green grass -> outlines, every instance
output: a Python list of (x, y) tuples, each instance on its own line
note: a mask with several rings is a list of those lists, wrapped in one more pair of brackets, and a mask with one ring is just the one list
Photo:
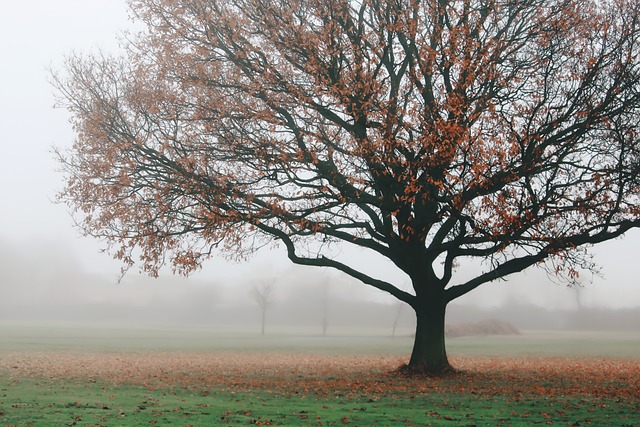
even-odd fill
[[(87, 377), (62, 378), (49, 375), (18, 375), (7, 365), (0, 370), (0, 426), (238, 426), (261, 425), (299, 426), (526, 426), (536, 425), (640, 427), (640, 402), (628, 397), (604, 393), (585, 396), (578, 393), (547, 393), (495, 391), (495, 384), (477, 385), (475, 391), (464, 390), (457, 384), (431, 387), (425, 392), (395, 390), (369, 393), (361, 388), (328, 390), (316, 390), (304, 387), (305, 378), (294, 376), (284, 378), (285, 387), (277, 389), (237, 387), (224, 383), (209, 385), (196, 379), (188, 384), (170, 383), (120, 385)], [(41, 353), (115, 353), (194, 352), (208, 354), (240, 352), (260, 355), (264, 352), (289, 354), (306, 353), (325, 354), (408, 355), (413, 340), (409, 337), (361, 336), (309, 336), (232, 334), (198, 330), (147, 330), (32, 327), (0, 325), (0, 361), (12, 352)], [(448, 340), (448, 352), (454, 356), (568, 356), (640, 359), (640, 333), (596, 333), (530, 332), (521, 336), (456, 338)], [(613, 391), (630, 384), (637, 389), (637, 382), (624, 381), (611, 387)], [(604, 381), (594, 374), (592, 381)]]
[[(238, 351), (338, 354), (410, 354), (413, 338), (409, 336), (392, 337), (381, 335), (363, 335), (351, 334), (323, 336), (298, 335), (284, 332), (262, 336), (242, 331), (222, 331), (188, 328), (130, 328), (63, 326), (29, 326), (4, 324), (0, 323), (0, 353), (14, 351), (207, 351), (215, 352)], [(484, 336), (451, 338), (447, 339), (447, 348), (450, 355), (531, 355), (535, 356), (556, 355), (640, 358), (640, 331), (612, 332), (607, 331), (587, 332), (565, 331), (524, 331), (520, 336)]]
[(640, 358), (640, 332), (626, 331), (621, 332), (609, 331), (523, 331), (522, 335), (512, 336), (481, 336), (452, 338), (447, 340), (447, 347), (450, 354), (468, 355), (472, 356), (487, 355), (552, 356), (582, 356)]
[(261, 391), (238, 393), (229, 390), (215, 389), (196, 390), (167, 388), (151, 389), (140, 386), (113, 386), (89, 382), (65, 382), (53, 380), (23, 378), (15, 381), (2, 374), (0, 378), (0, 422), (7, 426), (147, 426), (151, 425), (172, 426), (232, 426), (255, 425), (318, 426), (421, 426), (558, 425), (635, 426), (640, 424), (638, 403), (604, 399), (588, 399), (540, 396), (496, 396), (492, 397), (461, 393), (443, 395), (439, 393), (371, 396), (362, 395), (348, 396), (339, 391), (332, 395), (321, 394), (289, 395)]

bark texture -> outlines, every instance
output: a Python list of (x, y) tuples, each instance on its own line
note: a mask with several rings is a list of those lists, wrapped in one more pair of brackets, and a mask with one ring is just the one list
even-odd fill
[(430, 303), (417, 309), (416, 312), (417, 324), (414, 344), (409, 364), (403, 369), (409, 372), (415, 373), (439, 375), (453, 372), (453, 369), (449, 363), (446, 351), (445, 342), (445, 330), (444, 326), (445, 322), (446, 304), (440, 300), (435, 300)]

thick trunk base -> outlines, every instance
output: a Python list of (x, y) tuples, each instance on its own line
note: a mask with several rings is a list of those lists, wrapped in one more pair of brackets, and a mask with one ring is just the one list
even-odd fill
[(410, 360), (408, 364), (401, 368), (401, 372), (408, 374), (445, 375), (456, 372), (449, 363), (446, 352), (445, 343), (445, 318), (446, 304), (443, 304), (439, 301), (434, 301), (430, 304), (416, 308), (417, 324), (414, 345)]
[(403, 376), (410, 377), (439, 377), (452, 376), (461, 373), (448, 363), (444, 365), (432, 366), (414, 366), (410, 364), (404, 364), (397, 369), (397, 373)]

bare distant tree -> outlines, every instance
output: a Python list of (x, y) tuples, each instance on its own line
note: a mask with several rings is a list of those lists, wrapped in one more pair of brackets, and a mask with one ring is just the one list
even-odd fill
[(322, 332), (323, 336), (326, 336), (328, 325), (328, 314), (329, 286), (329, 282), (325, 280), (322, 283), (322, 295), (321, 299), (322, 307)]
[(584, 290), (583, 286), (574, 286), (573, 289), (575, 293), (575, 297), (577, 306), (578, 311), (582, 310), (583, 306), (583, 290)]
[[(397, 327), (405, 307), (405, 302), (401, 300), (397, 300), (395, 306), (396, 310), (392, 329), (392, 334), (390, 335), (394, 338), (396, 333)], [(406, 289), (410, 287), (410, 283), (406, 283), (402, 286), (401, 290), (406, 291)]]
[(254, 298), (261, 310), (261, 335), (265, 335), (265, 331), (266, 315), (267, 310), (271, 304), (273, 299), (273, 292), (275, 288), (275, 283), (274, 279), (269, 281), (263, 281), (259, 284), (254, 285), (252, 289), (252, 293)]
[(396, 310), (392, 331), (392, 337), (395, 337), (397, 326), (399, 322), (402, 313), (405, 306), (405, 302), (398, 300), (396, 303)]

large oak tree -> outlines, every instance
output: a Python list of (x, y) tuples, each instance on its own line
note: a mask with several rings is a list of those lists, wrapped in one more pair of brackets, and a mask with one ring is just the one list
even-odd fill
[[(84, 233), (107, 240), (116, 258), (154, 274), (166, 263), (188, 275), (215, 252), (241, 257), (276, 240), (295, 264), (334, 268), (407, 303), (416, 311), (417, 331), (409, 368), (438, 373), (449, 369), (444, 342), (444, 321), (446, 304), (483, 284), (536, 265), (546, 266), (570, 280), (589, 263), (586, 248), (640, 226), (640, 150), (637, 127), (640, 123), (639, 4), (634, 0), (130, 0), (131, 12), (145, 30), (124, 40), (124, 57), (77, 55), (68, 58), (64, 72), (53, 75), (62, 103), (72, 111), (77, 140), (71, 150), (59, 156), (68, 181), (60, 197), (74, 209)], [(409, 278), (413, 289), (407, 292), (340, 257), (339, 245), (355, 246), (388, 259)], [(484, 271), (472, 280), (460, 279), (455, 267), (471, 259), (484, 260)]]

